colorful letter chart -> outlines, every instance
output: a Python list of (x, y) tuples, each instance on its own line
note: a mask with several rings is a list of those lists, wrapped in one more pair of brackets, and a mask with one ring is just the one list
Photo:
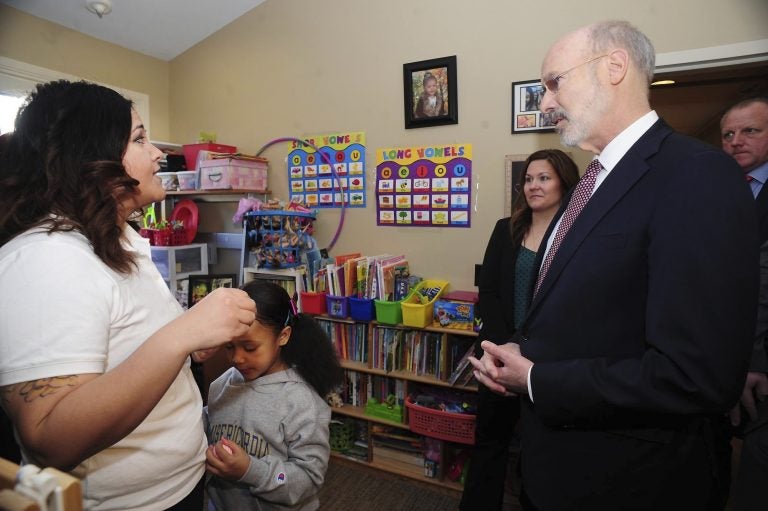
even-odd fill
[(339, 208), (344, 200), (345, 207), (364, 208), (366, 205), (365, 160), (365, 134), (361, 132), (309, 136), (305, 141), (317, 147), (327, 159), (315, 151), (311, 146), (294, 141), (288, 157), (288, 170), (291, 201), (297, 200), (312, 208)]
[(385, 226), (470, 227), (471, 179), (471, 144), (429, 147), (416, 147), (377, 149), (376, 188), (377, 214), (377, 225)]

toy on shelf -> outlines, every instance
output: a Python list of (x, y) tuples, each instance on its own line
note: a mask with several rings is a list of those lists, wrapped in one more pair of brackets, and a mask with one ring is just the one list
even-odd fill
[(312, 223), (315, 219), (315, 215), (312, 211), (292, 202), (286, 209), (280, 209), (280, 201), (271, 200), (256, 211), (248, 211), (244, 213), (243, 218), (246, 237), (246, 248), (252, 252), (256, 257), (258, 267), (277, 268), (291, 268), (302, 264), (301, 254), (314, 248), (314, 240), (311, 236), (313, 230)]
[(446, 476), (450, 480), (459, 482), (464, 485), (468, 471), (469, 465), (469, 451), (465, 449), (462, 449), (455, 455), (450, 464), (447, 471)]

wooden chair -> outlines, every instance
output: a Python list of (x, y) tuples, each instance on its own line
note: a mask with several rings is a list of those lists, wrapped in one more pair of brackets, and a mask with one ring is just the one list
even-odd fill
[[(49, 475), (53, 477), (54, 491), (48, 495), (46, 510), (51, 511), (83, 511), (82, 487), (79, 480), (67, 474), (52, 468), (47, 468), (35, 471), (36, 467), (28, 466), (29, 477), (38, 477), (37, 473), (44, 475)], [(11, 511), (41, 511), (41, 507), (36, 500), (23, 491), (15, 489), (17, 476), (21, 466), (0, 457), (0, 509)]]

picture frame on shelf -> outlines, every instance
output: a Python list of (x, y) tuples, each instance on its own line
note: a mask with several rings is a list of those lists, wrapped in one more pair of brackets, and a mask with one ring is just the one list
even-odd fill
[(540, 106), (545, 90), (540, 80), (512, 82), (512, 94), (511, 129), (512, 134), (536, 132), (554, 132), (555, 119), (553, 113), (541, 112)]
[(403, 64), (404, 102), (405, 129), (454, 124), (458, 124), (457, 81), (457, 75), (456, 55)]
[(176, 279), (176, 286), (175, 290), (172, 290), (176, 299), (182, 307), (185, 310), (189, 308), (189, 278), (185, 278), (181, 279)]
[(220, 274), (216, 275), (193, 275), (189, 276), (188, 289), (188, 306), (191, 307), (200, 301), (211, 292), (216, 289), (222, 287), (231, 288), (236, 287), (237, 277), (233, 274)]

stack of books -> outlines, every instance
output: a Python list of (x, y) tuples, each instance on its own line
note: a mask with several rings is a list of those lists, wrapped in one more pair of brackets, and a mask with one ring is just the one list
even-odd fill
[(372, 446), (373, 462), (394, 467), (399, 471), (421, 476), (424, 474), (424, 457), (421, 437), (404, 430), (376, 424), (372, 428)]

